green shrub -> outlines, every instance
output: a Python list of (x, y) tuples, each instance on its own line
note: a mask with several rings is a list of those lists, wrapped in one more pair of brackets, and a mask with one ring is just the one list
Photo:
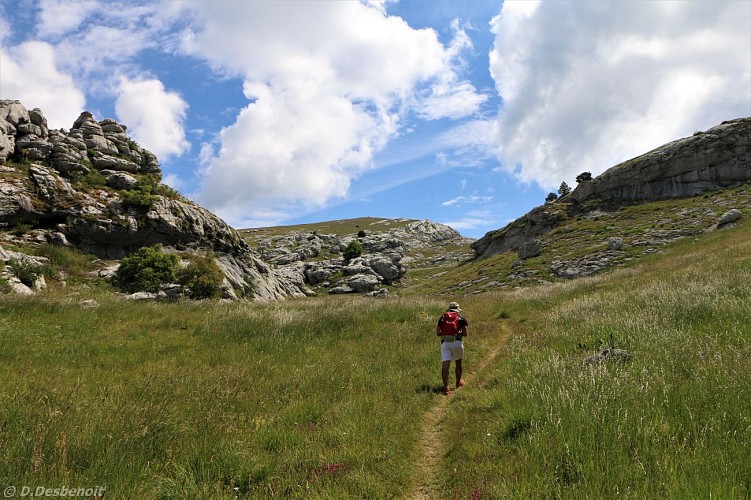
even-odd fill
[(343, 256), (346, 260), (350, 260), (354, 258), (358, 257), (362, 254), (364, 250), (363, 246), (361, 242), (357, 240), (352, 240), (344, 251)]
[(138, 209), (146, 209), (151, 208), (156, 201), (158, 196), (162, 196), (166, 198), (174, 199), (180, 198), (180, 194), (169, 186), (161, 184), (158, 176), (152, 174), (148, 174), (140, 177), (134, 187), (129, 190), (122, 190), (119, 194), (123, 207), (127, 208), (132, 207)]
[(134, 208), (138, 210), (146, 210), (152, 207), (156, 201), (157, 197), (146, 192), (135, 189), (130, 191), (124, 190), (119, 193), (121, 203), (124, 208)]
[(220, 296), (222, 283), (224, 279), (224, 274), (216, 263), (211, 257), (201, 256), (191, 256), (188, 266), (177, 271), (177, 282), (190, 289), (190, 297), (194, 299), (215, 298)]
[(165, 254), (161, 252), (161, 244), (154, 247), (143, 247), (122, 259), (120, 266), (114, 277), (115, 284), (124, 291), (131, 292), (143, 291), (156, 292), (162, 284), (175, 282), (178, 263), (178, 257), (172, 254)]
[(363, 230), (359, 230), (357, 234), (358, 238), (364, 238), (366, 236), (366, 232)]
[(33, 287), (38, 278), (44, 274), (52, 272), (48, 266), (38, 264), (26, 259), (12, 259), (8, 263), (14, 275), (25, 285), (29, 287)]

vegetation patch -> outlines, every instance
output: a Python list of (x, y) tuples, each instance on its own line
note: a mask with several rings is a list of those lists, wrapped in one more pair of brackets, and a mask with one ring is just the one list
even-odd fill
[(28, 287), (33, 287), (38, 279), (45, 274), (50, 274), (51, 270), (48, 266), (36, 263), (28, 259), (11, 259), (8, 264), (12, 272), (22, 283)]
[(222, 285), (224, 278), (224, 274), (211, 256), (190, 255), (188, 258), (189, 262), (186, 267), (177, 270), (176, 275), (177, 282), (186, 287), (190, 290), (190, 297), (194, 299), (218, 298), (222, 292)]
[(178, 256), (161, 252), (161, 245), (153, 247), (143, 247), (122, 259), (119, 267), (114, 277), (114, 283), (123, 290), (131, 293), (140, 291), (157, 292), (162, 284), (175, 283), (178, 264)]

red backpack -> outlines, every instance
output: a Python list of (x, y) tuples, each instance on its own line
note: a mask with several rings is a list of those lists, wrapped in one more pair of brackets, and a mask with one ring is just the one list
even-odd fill
[(443, 316), (443, 320), (441, 324), (441, 335), (444, 336), (451, 335), (458, 336), (460, 331), (459, 323), (460, 319), (459, 313), (455, 311), (446, 311)]

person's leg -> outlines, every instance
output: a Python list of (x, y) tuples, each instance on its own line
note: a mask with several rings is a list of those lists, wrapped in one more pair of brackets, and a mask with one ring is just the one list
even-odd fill
[(443, 385), (444, 389), (449, 387), (449, 377), (450, 365), (450, 361), (442, 361), (442, 377)]
[(462, 380), (462, 361), (463, 360), (459, 359), (455, 361), (455, 367), (456, 387), (458, 388), (462, 386), (463, 385)]

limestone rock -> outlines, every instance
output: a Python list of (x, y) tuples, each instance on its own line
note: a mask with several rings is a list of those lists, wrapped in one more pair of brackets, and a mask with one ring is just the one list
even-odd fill
[(623, 238), (617, 237), (609, 237), (606, 242), (608, 249), (613, 250), (620, 250), (624, 247), (624, 242)]
[(610, 198), (628, 201), (643, 200), (654, 200), (692, 196), (712, 190), (737, 186), (751, 180), (751, 118), (743, 118), (724, 122), (703, 132), (663, 145), (645, 154), (613, 167), (591, 181), (591, 185), (580, 191), (578, 187), (571, 194), (571, 199), (580, 201), (591, 197)]
[(542, 249), (542, 242), (538, 239), (533, 239), (523, 243), (520, 247), (518, 251), (518, 259), (523, 260), (537, 256), (541, 253)]
[(740, 210), (736, 209), (731, 209), (720, 217), (718, 221), (718, 227), (738, 221), (742, 218), (742, 214)]

